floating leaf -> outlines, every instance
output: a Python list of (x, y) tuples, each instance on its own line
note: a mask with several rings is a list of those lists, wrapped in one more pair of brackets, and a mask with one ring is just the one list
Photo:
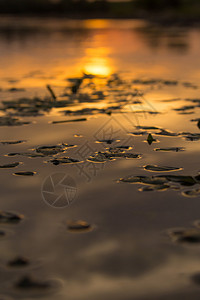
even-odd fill
[(168, 189), (169, 187), (170, 189), (170, 186), (165, 184), (161, 185), (157, 185), (149, 186), (145, 186), (139, 189), (139, 191), (143, 192), (154, 191), (164, 191)]
[(161, 130), (161, 128), (160, 127), (152, 126), (136, 126), (137, 129), (151, 130)]
[(158, 186), (157, 185), (159, 186), (164, 184), (168, 182), (169, 181), (165, 178), (154, 176), (146, 177), (148, 176), (141, 178), (141, 183), (148, 185), (154, 185)]
[(135, 136), (142, 136), (148, 133), (147, 131), (133, 131), (135, 132), (131, 132), (128, 134)]
[(67, 164), (74, 164), (83, 162), (84, 161), (80, 161), (76, 159), (67, 157), (61, 157), (59, 158), (50, 160), (49, 162), (53, 163), (54, 165)]
[(200, 189), (194, 189), (190, 190), (187, 190), (182, 192), (182, 195), (188, 197), (196, 197), (200, 195)]
[(166, 148), (155, 148), (154, 151), (159, 152), (176, 152), (185, 151), (185, 148), (181, 147), (170, 147)]
[(28, 259), (24, 257), (17, 257), (13, 259), (14, 260), (9, 261), (7, 265), (10, 267), (23, 267), (29, 265), (30, 263)]
[(111, 144), (115, 142), (119, 142), (121, 140), (115, 139), (102, 139), (104, 140), (99, 140), (95, 142), (98, 143), (102, 143)]
[(67, 148), (70, 148), (76, 146), (74, 145), (63, 144), (65, 143), (56, 145), (48, 146), (42, 146), (38, 147), (35, 149), (34, 150), (38, 153), (40, 153), (44, 155), (44, 156), (55, 155), (59, 153), (65, 152)]
[(174, 133), (164, 129), (160, 129), (160, 131), (159, 132), (155, 132), (156, 135), (163, 136), (167, 136), (171, 137), (178, 136), (178, 133)]
[(45, 290), (51, 288), (51, 286), (50, 282), (46, 281), (39, 281), (30, 277), (31, 276), (23, 276), (15, 285), (16, 288), (27, 290)]
[(186, 140), (191, 141), (196, 141), (200, 140), (200, 134), (198, 133), (181, 133), (183, 134), (180, 134), (184, 136)]
[(56, 121), (52, 121), (52, 124), (60, 124), (65, 123), (78, 122), (87, 121), (87, 118), (81, 118), (77, 119), (66, 120)]
[(6, 155), (5, 156), (13, 157), (14, 156), (23, 156), (31, 158), (45, 157), (43, 156), (45, 155), (37, 153), (25, 152), (12, 152), (14, 153), (9, 153)]
[(144, 169), (148, 171), (157, 172), (166, 172), (177, 171), (182, 170), (182, 168), (174, 167), (163, 166), (151, 165), (148, 165), (144, 166)]
[(30, 124), (30, 122), (28, 122), (20, 121), (20, 120), (16, 118), (9, 117), (5, 116), (7, 117), (0, 117), (0, 126), (17, 126)]
[(67, 226), (68, 230), (72, 232), (87, 232), (92, 230), (93, 229), (92, 225), (91, 225), (88, 223), (84, 221), (70, 221)]
[(194, 177), (190, 176), (178, 175), (161, 175), (158, 177), (163, 178), (164, 178), (169, 181), (174, 182), (180, 183), (181, 185), (186, 186), (191, 186), (196, 184), (197, 182), (197, 181)]
[(191, 229), (175, 230), (168, 233), (174, 242), (183, 243), (193, 244), (200, 243), (200, 230), (191, 228), (193, 229)]
[(12, 163), (3, 165), (0, 165), (0, 168), (4, 169), (5, 168), (14, 168), (18, 166), (18, 165), (23, 163), (20, 162), (16, 162)]
[(33, 176), (37, 173), (35, 172), (27, 171), (23, 172), (25, 171), (19, 171), (21, 172), (17, 172), (12, 175), (21, 176)]
[(20, 144), (26, 142), (25, 140), (18, 140), (14, 141), (1, 141), (0, 144), (5, 145), (11, 145)]
[(107, 161), (111, 161), (115, 159), (111, 156), (111, 153), (105, 152), (97, 152), (97, 153), (88, 157), (87, 160), (88, 161), (96, 163), (103, 163)]
[(23, 215), (18, 214), (10, 212), (2, 211), (0, 211), (0, 223), (17, 223), (21, 221), (24, 217)]
[(132, 184), (135, 183), (133, 184), (137, 183), (141, 183), (142, 181), (143, 180), (147, 178), (147, 176), (127, 176), (129, 177), (121, 178), (117, 181), (120, 182), (130, 183)]

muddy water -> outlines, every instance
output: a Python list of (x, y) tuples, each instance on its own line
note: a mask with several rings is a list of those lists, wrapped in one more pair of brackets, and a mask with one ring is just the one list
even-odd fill
[[(199, 299), (199, 245), (200, 239), (199, 220), (199, 148), (200, 134), (198, 123), (200, 102), (199, 98), (200, 42), (198, 29), (153, 27), (142, 22), (97, 20), (77, 21), (0, 18), (0, 77), (1, 117), (0, 121), (1, 179), (1, 239), (0, 243), (1, 295), (7, 299), (68, 299), (72, 300), (87, 299)], [(56, 96), (56, 101), (46, 87), (48, 83)], [(4, 212), (18, 213), (16, 217)], [(17, 162), (21, 164), (7, 166)], [(22, 264), (22, 257), (27, 262)]]

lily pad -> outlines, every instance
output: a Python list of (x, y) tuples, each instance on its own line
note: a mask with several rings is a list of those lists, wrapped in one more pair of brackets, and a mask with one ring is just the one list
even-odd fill
[[(66, 144), (57, 144), (59, 145), (47, 146), (41, 146), (35, 149), (34, 150), (38, 153), (40, 153), (44, 155), (44, 156), (55, 155), (59, 153), (65, 152), (65, 151), (68, 147), (68, 145)], [(71, 146), (72, 148), (72, 145)]]
[(157, 172), (166, 172), (177, 171), (182, 170), (182, 168), (174, 167), (163, 166), (151, 165), (148, 165), (144, 166), (144, 169), (148, 171)]

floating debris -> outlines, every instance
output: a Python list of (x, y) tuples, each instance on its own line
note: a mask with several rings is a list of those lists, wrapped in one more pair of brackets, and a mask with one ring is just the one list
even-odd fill
[(157, 172), (166, 172), (177, 171), (182, 170), (182, 168), (174, 167), (163, 166), (151, 165), (148, 165), (144, 166), (144, 169), (148, 171)]
[(5, 145), (14, 145), (24, 143), (27, 141), (25, 140), (18, 140), (14, 141), (0, 141), (0, 144)]
[(77, 119), (66, 120), (56, 121), (52, 121), (52, 124), (60, 124), (65, 123), (78, 122), (87, 121), (87, 118), (81, 118)]
[(99, 152), (95, 153), (95, 154), (88, 157), (87, 160), (87, 161), (97, 163), (103, 163), (107, 161), (113, 161), (114, 159), (111, 155), (110, 153), (104, 152)]
[(102, 143), (111, 144), (115, 142), (119, 142), (121, 140), (117, 139), (104, 139), (102, 140), (97, 140), (96, 143)]
[(187, 190), (182, 192), (182, 195), (188, 197), (196, 197), (200, 195), (200, 189), (194, 189), (190, 190)]
[(94, 227), (90, 224), (84, 221), (80, 221), (82, 220), (78, 221), (71, 221), (67, 223), (67, 227), (69, 231), (74, 232), (87, 232), (92, 230), (93, 228)]
[(190, 82), (183, 82), (182, 85), (187, 88), (197, 89), (198, 87), (198, 86), (193, 84)]
[(50, 160), (49, 162), (50, 162), (55, 165), (66, 164), (72, 164), (81, 163), (84, 161), (80, 161), (76, 159), (68, 157), (61, 157), (59, 158)]
[(199, 182), (195, 179), (196, 178), (191, 176), (177, 175), (159, 175), (159, 177), (163, 178), (169, 181), (170, 182), (176, 182), (184, 186), (191, 186), (196, 184)]
[(182, 106), (178, 108), (174, 108), (174, 111), (177, 111), (184, 112), (189, 110), (190, 112), (192, 110), (197, 106), (193, 105), (186, 105)]
[(128, 134), (135, 136), (142, 136), (147, 134), (149, 132), (145, 131), (133, 131), (135, 132), (131, 132)]
[(73, 86), (72, 84), (71, 90), (72, 94), (77, 94), (77, 92), (78, 92), (83, 81), (83, 78), (79, 78), (75, 80)]
[(145, 186), (141, 188), (139, 188), (139, 191), (143, 192), (154, 191), (166, 191), (169, 187), (170, 189), (170, 186), (165, 184), (161, 185), (159, 185)]
[(182, 243), (193, 244), (200, 243), (200, 230), (193, 228), (191, 229), (174, 230), (169, 232), (169, 236), (173, 239), (171, 240), (175, 242)]
[(156, 135), (163, 136), (175, 137), (178, 136), (178, 133), (174, 133), (164, 129), (160, 129), (160, 131), (159, 132), (155, 132)]
[(95, 163), (96, 162), (103, 163), (107, 161), (112, 161), (116, 159), (117, 158), (135, 159), (139, 159), (141, 158), (141, 154), (137, 154), (131, 153), (130, 152), (126, 153), (123, 149), (117, 148), (119, 149), (113, 148), (109, 148), (109, 151), (103, 152), (97, 152), (94, 154), (88, 157), (87, 160)]
[(13, 213), (12, 212), (0, 211), (0, 223), (19, 223), (22, 219), (23, 221), (24, 216), (19, 214)]
[(62, 143), (62, 144), (55, 145), (49, 146), (41, 146), (34, 149), (37, 153), (41, 153), (42, 155), (47, 156), (56, 155), (56, 154), (65, 152), (67, 149), (68, 148), (74, 147), (76, 145), (70, 145)]
[(178, 152), (185, 151), (185, 148), (181, 147), (170, 147), (166, 148), (155, 148), (154, 151), (159, 152)]
[(57, 98), (55, 94), (50, 85), (46, 85), (46, 87), (54, 101), (58, 100), (57, 99)]
[(199, 141), (200, 139), (200, 133), (183, 133), (179, 134), (181, 135), (188, 141)]
[(12, 174), (14, 175), (19, 176), (33, 176), (37, 173), (36, 172), (26, 171), (22, 171), (18, 172)]
[(161, 128), (160, 127), (152, 126), (136, 126), (136, 129), (140, 129), (149, 130), (161, 130)]
[(5, 237), (6, 236), (6, 232), (2, 230), (0, 230), (0, 238)]
[(7, 263), (8, 266), (11, 267), (24, 267), (29, 265), (30, 263), (28, 259), (24, 257), (17, 257)]
[(80, 134), (79, 134), (74, 134), (73, 136), (77, 138), (80, 138), (84, 136)]
[(17, 156), (24, 156), (30, 158), (34, 158), (45, 157), (45, 155), (39, 153), (23, 152), (11, 152), (13, 153), (9, 153), (4, 156), (6, 156), (10, 157)]
[(41, 290), (45, 290), (51, 288), (51, 286), (50, 282), (46, 281), (39, 281), (29, 276), (23, 276), (15, 285), (16, 288), (28, 290), (37, 290), (37, 289)]
[(10, 117), (8, 116), (3, 116), (5, 117), (0, 117), (0, 126), (18, 126), (30, 124), (30, 122), (20, 121), (19, 119)]
[(21, 164), (23, 163), (21, 162), (16, 162), (12, 163), (3, 165), (0, 165), (0, 168), (3, 169), (10, 168), (14, 168), (20, 165)]
[(133, 147), (131, 146), (114, 146), (116, 147), (105, 148), (108, 149), (109, 152), (118, 152), (121, 151), (119, 152), (131, 150)]
[(13, 88), (8, 89), (8, 92), (22, 92), (26, 90), (23, 88), (17, 88), (13, 87)]

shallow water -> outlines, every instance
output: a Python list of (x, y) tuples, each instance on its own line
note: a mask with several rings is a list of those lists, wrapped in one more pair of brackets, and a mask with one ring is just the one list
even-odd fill
[[(0, 218), (0, 228), (5, 234), (0, 236), (1, 290), (2, 296), (18, 299), (57, 299), (84, 300), (108, 298), (113, 299), (199, 299), (199, 222), (199, 192), (193, 192), (199, 189), (199, 133), (198, 122), (200, 105), (199, 96), (200, 44), (199, 29), (153, 27), (139, 21), (121, 21), (93, 20), (87, 21), (43, 20), (39, 19), (25, 20), (0, 18), (0, 77), (1, 117), (10, 116), (6, 120), (1, 118), (0, 137), (1, 162), (1, 210), (15, 212), (24, 216), (20, 223)], [(31, 275), (37, 282), (53, 280), (49, 288), (16, 288), (16, 284), (27, 275)], [(83, 77), (83, 72), (97, 76), (93, 78), (84, 78), (77, 93), (72, 94), (72, 82), (68, 78)], [(27, 257), (30, 263), (26, 266), (12, 267), (7, 264), (17, 257)], [(30, 124), (15, 126), (4, 126), (14, 122), (11, 117)], [(133, 184), (129, 179), (137, 176), (146, 176), (144, 180)], [(20, 172), (37, 172), (31, 175), (12, 176)], [(48, 83), (56, 96), (55, 102), (47, 87)], [(63, 195), (63, 186), (55, 184), (63, 180), (66, 194)], [(4, 166), (20, 161), (17, 167)], [(147, 142), (149, 134), (154, 138), (151, 144)], [(132, 159), (130, 153), (139, 155)], [(56, 196), (52, 191), (54, 181)], [(55, 146), (50, 148), (39, 148), (44, 146)], [(166, 182), (157, 184), (158, 179)], [(30, 100), (36, 96), (40, 100)], [(183, 151), (173, 151), (179, 147)], [(160, 148), (165, 151), (153, 151)], [(184, 193), (190, 189), (193, 193)], [(170, 172), (165, 167), (172, 167)], [(19, 98), (27, 98), (20, 102)]]

